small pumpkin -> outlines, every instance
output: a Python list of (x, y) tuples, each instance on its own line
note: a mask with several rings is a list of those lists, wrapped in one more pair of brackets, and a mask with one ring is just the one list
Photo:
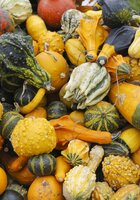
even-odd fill
[(65, 104), (63, 102), (59, 101), (53, 101), (49, 103), (47, 107), (47, 118), (48, 120), (52, 119), (56, 119), (60, 117), (68, 114), (67, 108)]
[(54, 90), (52, 91), (57, 91), (68, 81), (69, 75), (69, 67), (64, 57), (60, 54), (56, 52), (52, 51), (45, 51), (47, 52), (42, 52), (37, 55), (36, 58), (36, 59), (40, 66), (46, 70), (51, 76), (51, 84)]
[(47, 118), (47, 112), (45, 108), (40, 106), (37, 107), (32, 111), (24, 116), (24, 117), (28, 118), (26, 117), (36, 117)]
[(70, 141), (66, 149), (62, 150), (61, 153), (65, 158), (67, 162), (71, 164), (72, 166), (81, 165), (79, 164), (86, 165), (88, 163), (89, 159), (89, 145), (88, 143), (78, 139), (74, 139)]
[(72, 111), (69, 115), (71, 119), (75, 122), (84, 126), (84, 111), (76, 110), (74, 111)]
[(132, 152), (132, 157), (131, 157), (134, 163), (139, 165), (140, 167), (140, 147), (138, 150), (133, 153)]
[(54, 176), (44, 176), (42, 177), (38, 177), (33, 181), (28, 190), (28, 195), (27, 193), (28, 200), (47, 200), (51, 199), (56, 200), (64, 200), (64, 198), (62, 194), (62, 184), (58, 182), (57, 181)]
[(45, 176), (52, 175), (54, 172), (56, 168), (56, 160), (54, 156), (50, 154), (39, 154), (41, 155), (31, 157), (30, 159), (29, 157), (28, 163), (28, 167), (31, 172), (37, 176)]

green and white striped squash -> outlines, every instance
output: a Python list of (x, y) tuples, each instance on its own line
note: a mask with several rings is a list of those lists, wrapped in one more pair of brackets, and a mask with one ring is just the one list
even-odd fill
[(14, 128), (18, 122), (19, 120), (23, 119), (23, 116), (19, 113), (15, 111), (9, 111), (5, 113), (2, 118), (1, 125), (2, 129), (2, 133), (1, 133), (4, 138), (6, 139), (10, 138), (12, 132)]
[(113, 132), (117, 130), (120, 126), (120, 117), (119, 113), (116, 108), (115, 106), (110, 103), (105, 101), (101, 101), (95, 105), (87, 108), (84, 114), (84, 123), (87, 128), (94, 130), (108, 131), (112, 133)]
[(45, 153), (43, 154), (42, 154), (36, 156), (32, 156), (28, 161), (28, 165), (27, 163), (28, 168), (31, 172), (37, 176), (44, 176), (51, 175), (55, 172), (56, 166), (56, 159), (53, 155)]
[(108, 93), (110, 89), (111, 81), (111, 80), (110, 76), (105, 67), (101, 67), (99, 64), (95, 63), (86, 62), (74, 68), (71, 74), (70, 79), (67, 84), (66, 89), (65, 87), (66, 92), (64, 96), (65, 99), (72, 102), (77, 105), (77, 109), (85, 109), (85, 108), (96, 104), (102, 100)]

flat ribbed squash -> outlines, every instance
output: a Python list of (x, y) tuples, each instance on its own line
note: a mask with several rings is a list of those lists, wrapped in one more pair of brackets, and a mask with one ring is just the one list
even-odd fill
[(88, 128), (95, 130), (107, 131), (112, 132), (116, 131), (119, 127), (120, 121), (120, 117), (119, 113), (116, 108), (115, 106), (110, 103), (103, 101), (101, 101), (95, 105), (90, 107), (86, 110), (84, 114), (85, 126)]
[(135, 128), (140, 129), (140, 86), (131, 84), (129, 83), (123, 82), (121, 83), (112, 85), (112, 89), (111, 87), (109, 94), (109, 97), (111, 101), (111, 102), (115, 103), (116, 106), (119, 111), (126, 120), (135, 127)]

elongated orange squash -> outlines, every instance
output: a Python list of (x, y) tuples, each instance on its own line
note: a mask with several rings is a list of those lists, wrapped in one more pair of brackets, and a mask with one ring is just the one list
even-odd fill
[(109, 96), (110, 99), (115, 105), (124, 118), (131, 124), (135, 127), (135, 128), (140, 129), (140, 86), (131, 84), (130, 83), (122, 82), (121, 83), (112, 85), (112, 88), (110, 89)]
[(101, 144), (107, 144), (111, 142), (112, 140), (111, 134), (110, 132), (102, 131), (91, 130), (81, 125), (76, 123), (71, 119), (69, 115), (65, 115), (57, 119), (50, 120), (51, 125), (54, 126), (58, 141), (57, 142), (57, 146), (56, 148), (60, 149), (64, 149), (68, 143), (70, 141), (74, 139), (80, 139), (87, 142), (91, 142)]

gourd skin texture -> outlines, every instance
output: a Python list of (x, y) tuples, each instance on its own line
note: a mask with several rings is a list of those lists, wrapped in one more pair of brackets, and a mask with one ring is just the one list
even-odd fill
[(42, 153), (48, 153), (52, 151), (55, 148), (57, 140), (56, 135), (54, 128), (46, 119), (42, 118), (24, 118), (24, 119), (19, 121), (19, 122), (14, 129), (11, 136), (11, 141), (15, 152), (20, 156), (27, 156), (38, 155)]
[(85, 200), (89, 198), (91, 194), (91, 193), (94, 189), (95, 185), (96, 176), (95, 174), (91, 172), (90, 168), (87, 166), (80, 165), (73, 167), (66, 175), (63, 185), (63, 196), (64, 196), (66, 200)]
[[(104, 176), (105, 181), (107, 181), (110, 186), (115, 190), (119, 189), (120, 188), (125, 185), (134, 183), (137, 184), (140, 178), (140, 167), (132, 162), (132, 160), (128, 157), (122, 156), (118, 156), (110, 155), (106, 157), (105, 157), (102, 163), (103, 168), (102, 168)], [(121, 166), (120, 164), (121, 162)]]

